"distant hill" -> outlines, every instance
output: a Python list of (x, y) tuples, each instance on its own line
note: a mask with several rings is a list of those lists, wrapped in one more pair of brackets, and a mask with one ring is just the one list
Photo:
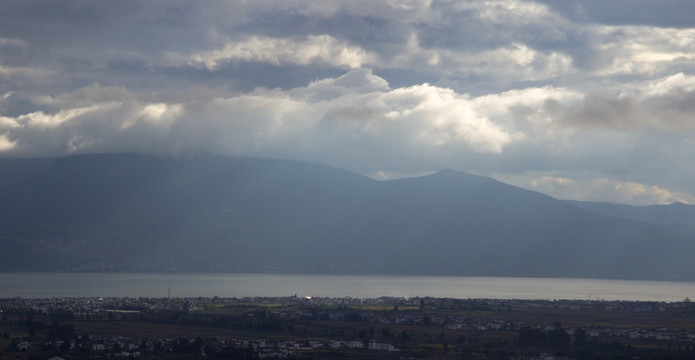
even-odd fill
[(695, 248), (692, 236), (663, 222), (617, 216), (502, 183), (493, 179), (449, 170), (422, 177), (380, 181), (321, 164), (215, 156), (200, 156), (178, 159), (132, 154), (114, 155), (85, 155), (46, 159), (0, 159), (0, 271), (132, 271), (253, 272), (420, 274), (631, 278), (638, 279), (695, 279), (695, 264), (689, 259)]
[(664, 205), (634, 206), (601, 202), (592, 202), (568, 201), (568, 203), (590, 212), (600, 215), (632, 220), (661, 225), (668, 225), (676, 229), (690, 233), (695, 234), (695, 206), (681, 203), (676, 203)]

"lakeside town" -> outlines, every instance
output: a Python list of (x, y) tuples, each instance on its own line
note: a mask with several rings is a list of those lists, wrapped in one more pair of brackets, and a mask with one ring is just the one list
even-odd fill
[(496, 358), (505, 359), (528, 358), (560, 359), (581, 358), (581, 350), (588, 346), (597, 351), (611, 353), (600, 346), (607, 346), (652, 349), (670, 354), (695, 354), (695, 305), (687, 298), (680, 302), (607, 301), (595, 300), (528, 300), (413, 298), (334, 298), (289, 296), (285, 297), (208, 298), (204, 297), (180, 298), (60, 298), (38, 299), (14, 298), (0, 299), (2, 351), (16, 358), (29, 358), (41, 354), (79, 358), (156, 358), (164, 354), (198, 357), (266, 358), (339, 358), (347, 355), (367, 358), (438, 357)]

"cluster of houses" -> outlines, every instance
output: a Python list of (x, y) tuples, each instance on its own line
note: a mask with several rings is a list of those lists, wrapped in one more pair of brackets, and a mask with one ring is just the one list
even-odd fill
[[(438, 327), (442, 329), (459, 330), (473, 329), (483, 331), (516, 330), (528, 327), (527, 323), (506, 321), (498, 319), (440, 315), (435, 309), (442, 308), (476, 309), (501, 311), (523, 308), (550, 308), (581, 311), (588, 310), (650, 312), (675, 312), (694, 317), (695, 306), (689, 301), (671, 303), (655, 302), (566, 300), (443, 299), (437, 298), (399, 298), (387, 297), (371, 299), (300, 297), (296, 296), (265, 298), (186, 298), (182, 299), (158, 298), (104, 298), (0, 299), (0, 311), (29, 311), (41, 316), (53, 315), (61, 311), (69, 314), (78, 320), (97, 319), (107, 317), (135, 317), (141, 312), (170, 311), (191, 314), (203, 313), (210, 305), (261, 304), (281, 304), (279, 311), (266, 315), (286, 319), (322, 319), (336, 321), (359, 321), (377, 324), (420, 325)], [(204, 341), (195, 344), (201, 353), (217, 353), (231, 349), (251, 349), (259, 357), (288, 357), (299, 351), (311, 349), (362, 349), (376, 351), (400, 351), (394, 345), (378, 340), (337, 339), (324, 342), (316, 339), (281, 340), (259, 339), (254, 340), (242, 339), (172, 339), (140, 340), (121, 337), (104, 337), (89, 334), (89, 338), (73, 339), (69, 345), (59, 341), (39, 343), (24, 341), (16, 345), (16, 351), (30, 351), (34, 348), (66, 348), (82, 351), (92, 351), (107, 354), (113, 358), (136, 357), (153, 352), (174, 352), (181, 348), (183, 342)], [(656, 329), (596, 327), (584, 329), (589, 337), (618, 337), (682, 342), (691, 344), (695, 343), (695, 332), (683, 330), (675, 331), (663, 328)], [(373, 306), (383, 310), (367, 310)], [(573, 334), (576, 329), (568, 329), (568, 333)], [(410, 311), (417, 308), (428, 311)]]
[(149, 311), (170, 311), (195, 312), (211, 304), (233, 305), (238, 304), (278, 304), (289, 307), (301, 305), (313, 309), (370, 306), (388, 306), (394, 309), (420, 307), (435, 308), (439, 307), (481, 309), (542, 308), (553, 308), (567, 310), (621, 310), (645, 312), (656, 311), (685, 310), (695, 307), (687, 298), (682, 302), (611, 301), (581, 300), (530, 300), (508, 299), (469, 299), (381, 297), (377, 298), (357, 298), (299, 297), (295, 295), (286, 297), (255, 297), (233, 298), (208, 297), (170, 298), (90, 297), (76, 298), (46, 298), (42, 299), (10, 298), (0, 299), (0, 310), (11, 308), (31, 308), (38, 312), (46, 312), (57, 309), (74, 312), (110, 309)]
[[(198, 338), (141, 340), (120, 336), (108, 336), (90, 335), (86, 338), (79, 337), (69, 342), (65, 348), (65, 350), (97, 353), (110, 358), (138, 358), (146, 354), (179, 352), (186, 345), (196, 345), (188, 348), (195, 349), (195, 355), (203, 356), (233, 350), (251, 351), (257, 358), (284, 358), (295, 356), (297, 352), (320, 349), (362, 349), (374, 351), (400, 351), (396, 347), (390, 344), (375, 340), (331, 340), (327, 342), (311, 338), (291, 340), (253, 339), (202, 339)], [(30, 342), (26, 341), (18, 343), (15, 347), (16, 351), (60, 350), (65, 344), (61, 339), (56, 341)]]

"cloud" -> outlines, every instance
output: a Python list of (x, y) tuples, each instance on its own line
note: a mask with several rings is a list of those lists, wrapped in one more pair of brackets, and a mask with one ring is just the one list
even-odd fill
[(189, 64), (203, 64), (207, 69), (212, 71), (217, 69), (222, 65), (229, 62), (243, 61), (262, 62), (278, 66), (285, 64), (307, 65), (312, 64), (325, 64), (338, 67), (355, 69), (374, 61), (375, 55), (367, 52), (357, 46), (350, 45), (344, 41), (340, 41), (329, 35), (310, 35), (300, 40), (254, 36), (246, 40), (238, 42), (230, 42), (220, 49), (195, 53), (189, 57)]
[(625, 0), (613, 0), (608, 2), (600, 0), (569, 0), (565, 1), (547, 0), (539, 0), (551, 8), (553, 12), (557, 12), (579, 23), (595, 23), (614, 25), (649, 25), (663, 27), (693, 27), (695, 22), (690, 15), (695, 9), (695, 4), (687, 0), (669, 0), (660, 2)]
[(568, 175), (572, 177), (559, 176), (551, 172), (547, 173), (538, 173), (530, 172), (513, 176), (499, 175), (502, 180), (515, 185), (547, 194), (560, 199), (623, 203), (629, 203), (635, 205), (668, 204), (677, 202), (690, 203), (695, 203), (695, 196), (684, 192), (674, 192), (656, 185), (652, 185), (598, 176), (594, 177), (584, 174), (579, 177), (575, 175)]
[(141, 150), (152, 148), (155, 152), (170, 149), (191, 152), (202, 150), (223, 152), (241, 155), (296, 156), (311, 156), (324, 160), (321, 155), (357, 152), (366, 157), (369, 153), (423, 153), (446, 151), (471, 151), (475, 153), (500, 153), (505, 145), (521, 136), (495, 123), (484, 113), (477, 110), (475, 102), (467, 95), (427, 84), (391, 90), (385, 81), (365, 68), (349, 72), (337, 78), (324, 79), (290, 91), (259, 89), (253, 93), (207, 100), (176, 103), (147, 102), (136, 92), (96, 84), (56, 98), (44, 98), (43, 103), (60, 109), (52, 113), (34, 112), (14, 117), (5, 117), (1, 126), (15, 145), (9, 150), (18, 155), (45, 153), (63, 154), (88, 151), (128, 151), (128, 147), (135, 145)]
[(18, 47), (22, 48), (30, 46), (27, 42), (20, 39), (6, 38), (4, 38), (0, 37), (0, 48), (5, 48)]
[(515, 25), (522, 24), (530, 24), (542, 19), (552, 18), (554, 16), (549, 10), (547, 6), (536, 2), (512, 0), (495, 0), (486, 2), (472, 1), (462, 1), (454, 4), (455, 9), (463, 12), (470, 11), (474, 11), (476, 15), (485, 21), (497, 24), (511, 24)]
[(695, 112), (695, 77), (679, 73), (661, 78), (624, 85), (618, 94), (592, 93), (585, 94), (580, 101), (566, 102), (551, 102), (547, 103), (544, 110), (554, 119), (553, 123), (559, 126), (570, 126), (576, 130), (591, 131), (598, 129), (604, 129), (614, 131), (638, 133), (642, 131), (647, 131), (689, 136), (695, 128), (695, 124), (690, 120)]
[(695, 29), (662, 28), (643, 26), (604, 26), (594, 28), (601, 44), (596, 48), (603, 54), (605, 66), (597, 71), (598, 76), (629, 75), (661, 75), (688, 65), (695, 57)]
[(0, 2), (0, 23), (6, 25), (0, 41), (0, 154), (4, 156), (52, 156), (86, 152), (142, 152), (170, 154), (204, 151), (318, 161), (386, 178), (399, 174), (420, 174), (447, 168), (504, 176), (535, 176), (539, 188), (577, 189), (577, 196), (591, 197), (593, 192), (622, 201), (689, 199), (695, 188), (688, 179), (695, 177), (695, 122), (695, 24), (689, 2), (675, 0), (664, 3), (635, 2), (495, 0), (489, 1), (410, 0), (268, 1), (183, 1), (98, 3), (70, 0), (48, 6), (42, 1), (29, 0), (18, 2)]
[(435, 48), (424, 48), (420, 46), (417, 36), (413, 33), (405, 51), (393, 58), (389, 66), (408, 68), (415, 68), (419, 67), (433, 69), (430, 71), (445, 72), (450, 75), (467, 76), (475, 75), (487, 77), (491, 79), (514, 79), (518, 81), (547, 79), (570, 73), (574, 71), (572, 58), (565, 54), (553, 51), (542, 52), (534, 49), (523, 43), (515, 42), (498, 48), (472, 51), (462, 51), (457, 49)]

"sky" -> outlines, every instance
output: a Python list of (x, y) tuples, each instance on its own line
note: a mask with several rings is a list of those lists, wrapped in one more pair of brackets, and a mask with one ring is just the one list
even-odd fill
[(695, 202), (695, 2), (689, 0), (429, 1), (425, 0), (267, 1), (72, 1), (9, 0), (0, 2), (0, 157), (48, 157), (88, 153), (140, 152), (180, 157), (203, 153), (321, 162), (379, 179), (421, 175), (447, 168), (479, 174), (564, 199), (615, 202), (636, 205)]

